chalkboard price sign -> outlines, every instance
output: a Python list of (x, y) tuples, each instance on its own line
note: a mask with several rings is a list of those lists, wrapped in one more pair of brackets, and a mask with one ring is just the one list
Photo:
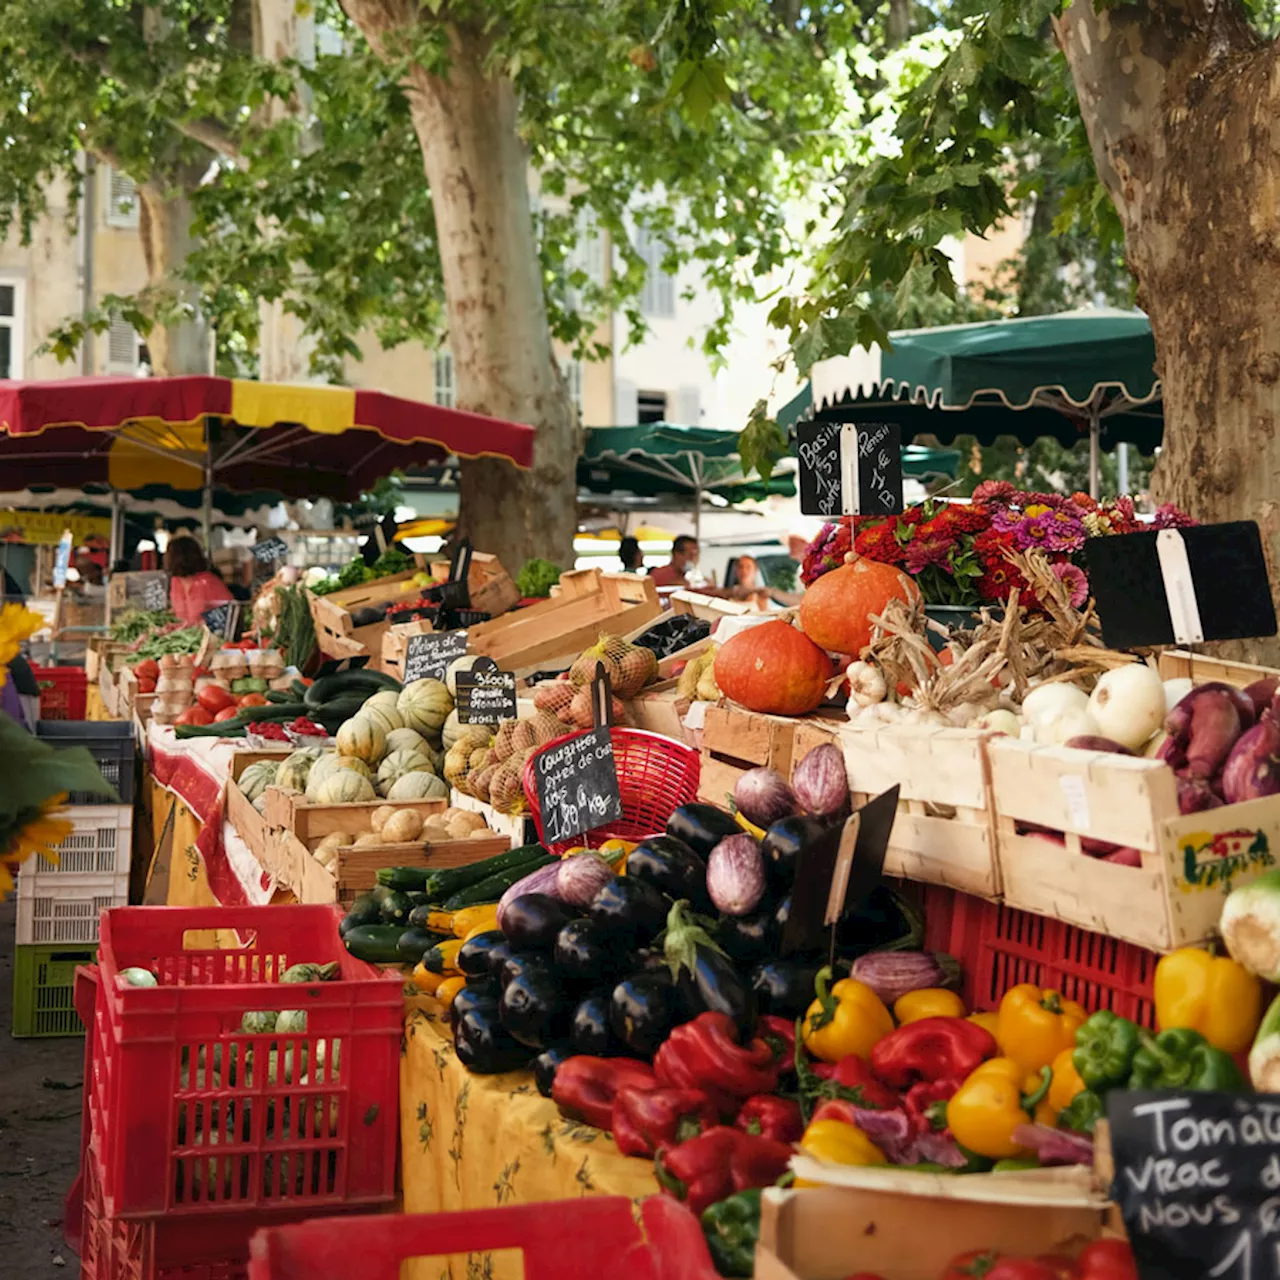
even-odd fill
[(805, 423), (797, 427), (800, 503), (802, 514), (833, 518), (845, 515), (886, 516), (903, 512), (903, 483), (900, 426), (890, 423), (841, 424), (837, 423)]
[(544, 844), (554, 844), (617, 821), (622, 817), (622, 807), (611, 736), (608, 726), (601, 726), (537, 754), (534, 758), (536, 783), (542, 822)]
[(233, 641), (238, 638), (241, 608), (237, 602), (227, 602), (206, 611), (202, 614), (202, 620), (209, 631), (228, 640)]
[(1111, 1197), (1120, 1207), (1142, 1280), (1172, 1280), (1179, 1277), (1228, 1277), (1234, 1280), (1277, 1280), (1280, 1276), (1280, 1096), (1163, 1091), (1111, 1093), (1107, 1099), (1115, 1174)]
[(167, 578), (162, 572), (147, 577), (141, 585), (143, 608), (147, 611), (160, 611), (169, 608), (169, 594)]
[(288, 551), (288, 545), (278, 537), (272, 536), (254, 544), (251, 549), (255, 560), (263, 564), (270, 564), (286, 558)]
[(516, 676), (513, 672), (499, 670), (491, 658), (484, 657), (477, 660), (471, 671), (458, 671), (456, 679), (458, 721), (463, 724), (497, 724), (504, 720), (517, 718)]
[(403, 679), (404, 684), (420, 679), (432, 679), (443, 680), (448, 667), (452, 662), (466, 654), (467, 646), (467, 634), (465, 630), (434, 632), (407, 637)]

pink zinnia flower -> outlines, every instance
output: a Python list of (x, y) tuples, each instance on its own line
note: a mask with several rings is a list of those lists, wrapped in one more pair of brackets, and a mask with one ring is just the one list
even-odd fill
[(1049, 532), (1046, 542), (1048, 549), (1059, 552), (1074, 552), (1082, 547), (1086, 536), (1082, 520), (1066, 510), (1055, 510), (1047, 514)]
[(991, 523), (993, 528), (1001, 532), (1008, 533), (1014, 532), (1020, 525), (1023, 518), (1021, 514), (1006, 506), (995, 506), (992, 510), (992, 518)]
[(1050, 544), (1053, 516), (1050, 511), (1037, 516), (1023, 519), (1013, 530), (1015, 545), (1018, 550), (1026, 551), (1035, 548), (1047, 548)]
[(905, 564), (908, 574), (917, 575), (930, 565), (937, 565), (952, 574), (952, 568), (948, 561), (948, 555), (955, 540), (939, 535), (915, 537), (906, 548)]
[(1172, 503), (1164, 503), (1157, 508), (1153, 521), (1153, 528), (1160, 529), (1194, 527), (1197, 521)]
[(989, 481), (980, 482), (975, 488), (972, 495), (972, 500), (977, 503), (984, 502), (1002, 504), (1011, 501), (1017, 492), (1014, 485), (1008, 481)]
[(1068, 561), (1053, 563), (1051, 569), (1055, 576), (1068, 587), (1070, 603), (1074, 609), (1082, 606), (1088, 598), (1089, 586), (1087, 576), (1082, 568)]

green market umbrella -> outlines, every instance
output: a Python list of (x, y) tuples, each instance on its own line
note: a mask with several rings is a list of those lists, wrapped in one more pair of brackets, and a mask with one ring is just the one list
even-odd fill
[(891, 333), (891, 350), (857, 348), (847, 356), (820, 362), (812, 372), (812, 399), (819, 417), (861, 420), (884, 416), (902, 424), (905, 436), (929, 432), (946, 441), (967, 432), (987, 444), (1000, 434), (1011, 434), (1026, 443), (1048, 433), (1069, 446), (1087, 431), (1090, 442), (1090, 488), (1095, 497), (1098, 484), (1098, 452), (1104, 443), (1132, 442), (1150, 453), (1161, 439), (1163, 420), (1160, 383), (1155, 372), (1155, 351), (1149, 321), (1142, 313), (1099, 308), (1028, 318)]

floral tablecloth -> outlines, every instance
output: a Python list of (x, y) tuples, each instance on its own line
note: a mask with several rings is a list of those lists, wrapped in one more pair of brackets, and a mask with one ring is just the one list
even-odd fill
[[(436, 1212), (601, 1195), (626, 1195), (637, 1201), (658, 1192), (650, 1162), (621, 1155), (610, 1138), (599, 1130), (564, 1119), (551, 1101), (539, 1096), (529, 1071), (483, 1077), (469, 1074), (458, 1061), (443, 1013), (435, 1002), (424, 998), (406, 1012), (400, 1091), (402, 1184), (406, 1213)], [(517, 1280), (523, 1273), (518, 1255), (504, 1251), (443, 1259), (419, 1259), (404, 1270), (405, 1280)], [(566, 1248), (573, 1226), (566, 1220)]]

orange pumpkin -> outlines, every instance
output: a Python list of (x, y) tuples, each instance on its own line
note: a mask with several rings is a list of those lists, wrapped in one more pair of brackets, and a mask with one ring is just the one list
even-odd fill
[(728, 698), (755, 712), (788, 715), (801, 715), (813, 710), (821, 703), (833, 671), (830, 659), (810, 639), (785, 621), (774, 621), (751, 627), (732, 637), (718, 650), (714, 665), (715, 683)]
[(899, 599), (909, 604), (919, 600), (920, 592), (914, 581), (896, 567), (864, 557), (825, 573), (807, 588), (800, 604), (800, 620), (804, 631), (817, 646), (828, 651), (857, 657), (871, 640), (872, 626), (868, 615), (881, 613), (891, 599)]

